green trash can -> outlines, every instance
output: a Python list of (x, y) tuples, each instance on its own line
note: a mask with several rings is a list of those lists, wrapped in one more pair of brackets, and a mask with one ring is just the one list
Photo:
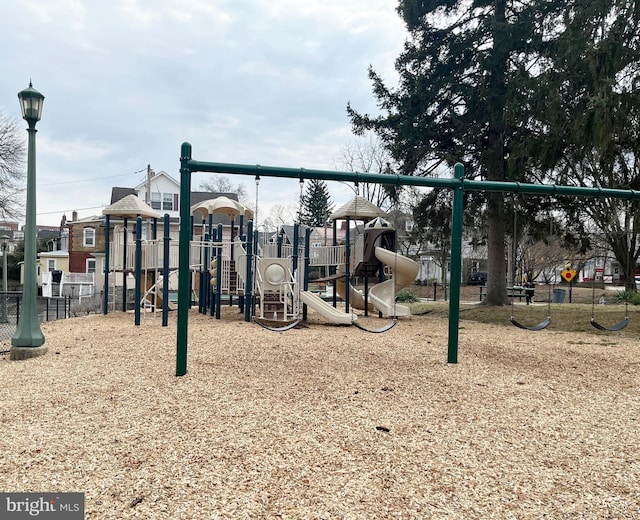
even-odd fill
[(566, 293), (566, 289), (554, 288), (553, 291), (552, 299), (552, 303), (564, 303), (565, 301)]

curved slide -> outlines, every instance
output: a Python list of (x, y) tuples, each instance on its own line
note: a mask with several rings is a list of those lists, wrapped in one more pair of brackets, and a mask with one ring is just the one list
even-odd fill
[(415, 279), (418, 273), (419, 267), (417, 263), (411, 259), (392, 251), (379, 247), (375, 247), (375, 255), (378, 260), (392, 268), (393, 272), (392, 278), (383, 282), (376, 284), (369, 292), (369, 300), (375, 307), (379, 311), (386, 317), (401, 316), (407, 316), (412, 315), (408, 306), (396, 303), (395, 299), (397, 291), (411, 284)]
[(333, 323), (340, 324), (351, 325), (353, 321), (358, 318), (356, 316), (342, 312), (337, 309), (317, 295), (308, 291), (300, 291), (300, 297), (301, 301), (319, 313), (328, 320)]
[[(354, 287), (353, 285), (349, 284), (349, 303), (351, 307), (360, 310), (364, 310), (365, 301), (364, 292)], [(335, 287), (336, 293), (344, 300), (346, 300), (346, 282), (344, 277), (335, 280)], [(368, 305), (370, 313), (376, 310), (370, 300)]]

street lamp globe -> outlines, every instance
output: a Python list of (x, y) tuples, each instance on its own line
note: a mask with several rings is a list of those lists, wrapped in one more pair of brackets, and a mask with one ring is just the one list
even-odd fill
[(41, 119), (42, 109), (44, 100), (44, 96), (32, 86), (31, 80), (29, 86), (29, 87), (18, 93), (22, 113), (22, 117), (31, 125), (35, 125), (35, 123)]

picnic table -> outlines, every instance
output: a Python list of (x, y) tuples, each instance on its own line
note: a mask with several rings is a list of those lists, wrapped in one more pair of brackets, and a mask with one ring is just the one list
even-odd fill
[(507, 287), (507, 297), (512, 298), (518, 298), (521, 303), (522, 298), (526, 298), (527, 304), (529, 304), (534, 295), (535, 289), (533, 286), (515, 286)]

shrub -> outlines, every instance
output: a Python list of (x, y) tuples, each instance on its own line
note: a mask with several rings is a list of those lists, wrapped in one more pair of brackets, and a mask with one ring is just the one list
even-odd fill
[(640, 305), (640, 293), (632, 291), (618, 291), (615, 295), (616, 301), (620, 302), (624, 302), (633, 305)]
[(397, 293), (396, 298), (397, 301), (407, 303), (413, 303), (418, 301), (416, 294), (412, 290), (408, 289), (403, 289)]

